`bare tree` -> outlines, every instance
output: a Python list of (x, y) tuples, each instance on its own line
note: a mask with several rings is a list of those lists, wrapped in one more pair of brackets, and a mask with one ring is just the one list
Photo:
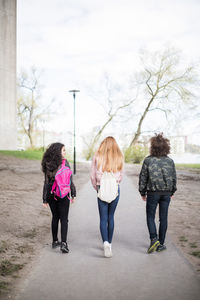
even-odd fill
[(87, 152), (86, 159), (88, 160), (91, 158), (94, 152), (94, 149), (101, 136), (105, 129), (113, 120), (118, 115), (120, 111), (124, 110), (130, 106), (136, 99), (136, 97), (132, 99), (120, 101), (120, 103), (114, 96), (113, 98), (112, 94), (115, 89), (119, 90), (121, 88), (117, 87), (118, 88), (114, 87), (113, 86), (109, 77), (106, 73), (104, 76), (105, 82), (105, 86), (106, 94), (105, 98), (106, 104), (104, 103), (103, 107), (105, 111), (106, 115), (106, 119), (104, 123), (100, 126), (95, 128), (93, 131), (93, 134), (96, 130), (96, 132), (93, 137), (90, 141), (90, 143), (86, 142), (85, 138), (84, 141), (85, 145), (86, 143), (88, 150), (87, 148), (86, 154)]
[(145, 103), (144, 108), (140, 116), (136, 131), (129, 146), (133, 146), (137, 142), (140, 135), (143, 123), (147, 115), (150, 111), (157, 110), (164, 112), (166, 116), (171, 111), (168, 109), (168, 105), (171, 101), (177, 109), (176, 103), (189, 103), (189, 100), (194, 97), (194, 93), (192, 91), (193, 86), (196, 81), (194, 69), (192, 66), (186, 67), (184, 69), (180, 69), (179, 66), (180, 54), (176, 51), (172, 49), (168, 49), (160, 53), (154, 53), (150, 54), (142, 53), (142, 60), (144, 69), (141, 73), (136, 75), (136, 78), (141, 90), (141, 87), (143, 87), (143, 97), (147, 99)]
[(27, 135), (30, 143), (30, 147), (32, 148), (34, 147), (33, 134), (38, 122), (41, 121), (43, 113), (47, 113), (49, 108), (54, 100), (52, 100), (48, 107), (42, 108), (39, 100), (41, 97), (41, 86), (39, 81), (41, 74), (36, 68), (32, 67), (29, 75), (25, 72), (23, 72), (19, 75), (18, 82), (19, 94), (17, 104), (17, 111), (19, 120), (19, 124), (21, 128), (23, 133)]

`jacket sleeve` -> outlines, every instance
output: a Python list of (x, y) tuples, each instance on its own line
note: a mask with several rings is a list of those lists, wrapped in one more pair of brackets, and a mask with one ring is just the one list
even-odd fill
[(176, 171), (174, 161), (173, 164), (172, 179), (173, 184), (172, 187), (172, 196), (176, 191), (177, 190), (176, 183), (177, 182), (176, 175)]
[(52, 184), (48, 182), (48, 178), (46, 173), (45, 176), (45, 178), (43, 186), (43, 203), (48, 203), (51, 195), (51, 192)]
[(42, 195), (43, 199), (43, 203), (48, 203), (47, 200), (47, 177), (45, 173), (44, 177), (43, 190)]
[(147, 191), (148, 174), (148, 167), (145, 161), (146, 160), (144, 160), (141, 171), (140, 170), (139, 181), (139, 191), (141, 195), (141, 196), (145, 196)]
[(71, 183), (70, 187), (71, 191), (71, 197), (74, 197), (72, 198), (76, 197), (76, 188), (73, 182), (73, 177), (71, 174)]
[(43, 203), (47, 203), (47, 185), (44, 181), (43, 188)]
[(90, 176), (91, 182), (95, 190), (96, 190), (97, 181), (96, 178), (96, 159), (95, 154), (92, 161)]

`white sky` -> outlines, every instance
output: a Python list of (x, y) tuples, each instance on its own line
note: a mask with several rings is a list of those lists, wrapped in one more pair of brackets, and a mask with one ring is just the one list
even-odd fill
[[(17, 13), (18, 25), (17, 35), (18, 45), (17, 51), (18, 59), (18, 72), (23, 68), (28, 70), (33, 65), (45, 71), (40, 81), (44, 86), (43, 95), (47, 102), (54, 96), (60, 105), (60, 109), (55, 113), (63, 113), (64, 117), (60, 117), (57, 121), (52, 123), (52, 127), (59, 131), (66, 130), (73, 131), (73, 97), (67, 90), (76, 89), (82, 90), (77, 96), (77, 134), (81, 135), (87, 132), (94, 126), (100, 125), (105, 118), (103, 110), (93, 98), (91, 90), (98, 91), (97, 97), (101, 98), (101, 83), (103, 75), (106, 71), (118, 81), (124, 83), (128, 80), (129, 75), (138, 69), (138, 52), (142, 47), (150, 50), (161, 49), (166, 43), (181, 50), (186, 60), (193, 61), (200, 61), (200, 0), (109, 0), (104, 2), (99, 0), (18, 0), (18, 9)], [(186, 134), (196, 130), (196, 123), (189, 121), (188, 125), (184, 129)]]

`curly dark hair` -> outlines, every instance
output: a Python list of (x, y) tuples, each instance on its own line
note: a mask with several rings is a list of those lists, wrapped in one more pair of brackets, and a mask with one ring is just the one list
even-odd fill
[(160, 134), (157, 134), (153, 137), (150, 140), (151, 145), (150, 148), (150, 155), (157, 157), (166, 156), (170, 153), (170, 143), (169, 139), (165, 138), (163, 135), (163, 133), (158, 133)]
[(44, 154), (43, 157), (41, 164), (42, 166), (42, 171), (45, 173), (47, 173), (47, 171), (53, 172), (55, 170), (60, 166), (62, 162), (61, 149), (63, 148), (64, 144), (60, 143), (52, 143), (47, 149)]

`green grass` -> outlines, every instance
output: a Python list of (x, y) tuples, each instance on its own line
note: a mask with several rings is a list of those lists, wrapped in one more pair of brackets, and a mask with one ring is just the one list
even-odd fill
[(43, 155), (43, 151), (41, 150), (31, 150), (19, 151), (15, 150), (17, 151), (7, 150), (0, 150), (0, 156), (1, 154), (4, 155), (13, 156), (19, 158), (33, 160), (41, 160)]
[(190, 247), (193, 248), (197, 248), (197, 244), (194, 242), (192, 243), (190, 243)]
[(190, 253), (192, 255), (196, 257), (200, 258), (200, 251), (194, 251)]
[(0, 265), (0, 275), (3, 276), (11, 275), (13, 273), (18, 271), (23, 268), (24, 265), (22, 264), (14, 264), (12, 263), (8, 260), (3, 260)]
[(8, 243), (5, 241), (1, 241), (0, 244), (0, 253), (5, 253), (8, 249)]
[(37, 232), (35, 228), (32, 229), (27, 231), (22, 234), (22, 237), (27, 238), (31, 238), (32, 240), (35, 236), (36, 238)]
[(183, 242), (187, 242), (188, 241), (186, 237), (185, 236), (181, 236), (180, 238), (179, 236), (179, 241)]
[(4, 293), (2, 292), (8, 291), (8, 289), (9, 283), (4, 281), (0, 281), (0, 295)]
[[(15, 157), (24, 159), (35, 160), (42, 160), (43, 154), (44, 152), (42, 150), (38, 150), (34, 149), (36, 150), (27, 150), (23, 151), (15, 150), (17, 151), (11, 150), (0, 150), (0, 155), (6, 155)], [(71, 164), (72, 160), (71, 159), (67, 159), (69, 163), (70, 162)], [(67, 158), (71, 156), (67, 155)], [(78, 161), (77, 162), (78, 164)]]
[(33, 251), (33, 247), (27, 244), (22, 244), (24, 245), (19, 246), (15, 249), (18, 249), (16, 250), (20, 252), (20, 254), (28, 253), (32, 253)]
[(200, 164), (176, 164), (176, 167), (179, 169), (186, 169), (184, 168), (189, 169), (200, 169)]

